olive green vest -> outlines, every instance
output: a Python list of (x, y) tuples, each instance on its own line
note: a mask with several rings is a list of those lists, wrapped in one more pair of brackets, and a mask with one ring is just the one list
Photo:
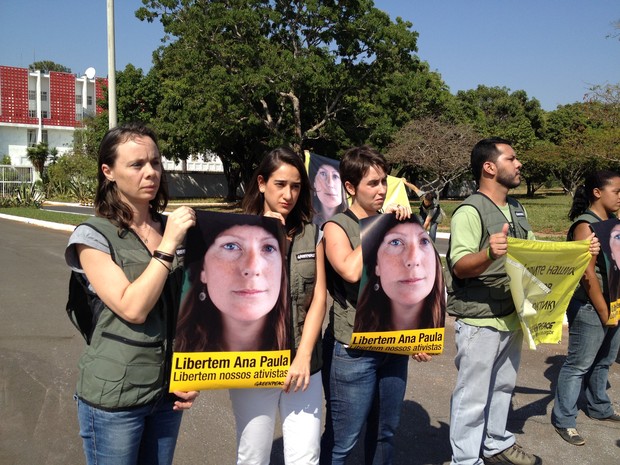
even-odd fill
[[(344, 344), (350, 344), (353, 329), (360, 282), (350, 283), (345, 281), (333, 268), (326, 259), (326, 269), (327, 287), (333, 299), (333, 303), (330, 309), (329, 320), (329, 327), (333, 333), (336, 340)], [(332, 216), (328, 222), (333, 222), (337, 224), (344, 230), (348, 237), (352, 248), (354, 249), (361, 244), (359, 220), (350, 210), (346, 211)]]
[[(169, 380), (172, 345), (183, 275), (182, 260), (184, 249), (180, 248), (177, 252), (160, 298), (143, 324), (136, 324), (125, 321), (104, 305), (92, 335), (91, 343), (86, 348), (79, 361), (79, 375), (76, 395), (89, 404), (107, 410), (115, 410), (141, 406), (156, 400), (167, 393)], [(92, 228), (105, 237), (109, 243), (111, 258), (123, 271), (130, 282), (138, 278), (146, 268), (151, 260), (151, 253), (132, 230), (121, 230), (106, 219), (94, 217), (82, 224)]]
[[(316, 249), (319, 235), (318, 226), (314, 224), (306, 224), (301, 232), (293, 237), (289, 253), (289, 272), (290, 292), (292, 304), (292, 319), (295, 351), (299, 345), (306, 316), (312, 301), (316, 279)], [(322, 367), (321, 338), (320, 333), (312, 352), (310, 366), (311, 374), (318, 372)]]
[[(509, 278), (505, 272), (504, 257), (492, 262), (490, 266), (480, 275), (474, 278), (459, 279), (454, 275), (449, 250), (446, 257), (449, 273), (446, 277), (447, 293), (448, 291), (447, 311), (450, 315), (467, 318), (487, 318), (507, 316), (513, 312), (515, 308), (509, 287)], [(475, 193), (466, 199), (457, 209), (465, 205), (473, 206), (477, 211), (480, 217), (482, 229), (482, 236), (478, 250), (485, 250), (489, 245), (491, 235), (502, 231), (503, 225), (507, 223), (507, 219), (500, 209), (485, 195), (481, 193)], [(512, 220), (508, 235), (515, 238), (526, 239), (531, 228), (522, 205), (515, 198), (507, 197)]]
[[(604, 253), (599, 253), (595, 265), (595, 271), (604, 297), (609, 305), (609, 292), (607, 274), (607, 267), (605, 261)], [(603, 220), (590, 210), (586, 210), (585, 212), (575, 219), (567, 234), (567, 241), (574, 241), (574, 231), (578, 224), (585, 222), (589, 224), (596, 223)], [(582, 285), (580, 281), (573, 295), (573, 298), (584, 303), (590, 302), (589, 297)]]

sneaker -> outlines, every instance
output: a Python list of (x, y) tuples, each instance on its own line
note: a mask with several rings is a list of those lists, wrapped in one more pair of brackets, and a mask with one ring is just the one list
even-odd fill
[(563, 428), (555, 427), (556, 432), (560, 435), (562, 439), (563, 439), (570, 444), (578, 446), (584, 445), (585, 441), (583, 438), (575, 428)]
[(515, 443), (507, 449), (490, 457), (484, 457), (483, 460), (486, 465), (492, 464), (499, 465), (541, 465), (542, 461), (539, 457), (525, 452), (519, 445)]

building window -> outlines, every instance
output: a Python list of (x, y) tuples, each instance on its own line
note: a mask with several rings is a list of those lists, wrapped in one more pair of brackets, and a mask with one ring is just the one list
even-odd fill
[(76, 121), (82, 121), (83, 119), (83, 117), (82, 112), (76, 112), (75, 117)]
[(48, 111), (46, 110), (42, 110), (41, 113), (41, 117), (46, 119), (49, 118), (48, 113)]
[(29, 90), (28, 92), (29, 100), (36, 100), (36, 91), (32, 90)]
[(28, 137), (27, 143), (28, 147), (34, 147), (36, 144), (37, 134), (37, 130), (29, 129), (27, 133), (27, 139)]
[(41, 94), (41, 101), (47, 101), (47, 91), (42, 91)]
[(87, 96), (87, 104), (88, 106), (92, 106), (93, 104), (93, 100), (92, 96)]
[(37, 117), (37, 113), (36, 110), (29, 110), (28, 113), (30, 118), (35, 118)]
[(76, 94), (76, 104), (81, 104), (82, 100), (82, 95), (80, 94)]
[(46, 130), (42, 130), (42, 143), (48, 144), (48, 131)]

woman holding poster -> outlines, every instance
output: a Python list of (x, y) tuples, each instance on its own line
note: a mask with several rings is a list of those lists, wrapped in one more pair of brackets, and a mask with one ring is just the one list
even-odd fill
[(95, 216), (77, 227), (71, 236), (65, 254), (66, 261), (87, 291), (90, 305), (95, 320), (89, 342), (80, 359), (78, 384), (76, 389), (78, 417), (87, 464), (135, 465), (140, 464), (171, 464), (182, 417), (180, 410), (191, 406), (198, 392), (168, 394), (173, 334), (170, 330), (177, 313), (183, 274), (181, 247), (187, 231), (195, 222), (195, 213), (191, 208), (179, 207), (166, 218), (161, 214), (169, 200), (156, 136), (150, 129), (137, 122), (118, 126), (108, 131), (100, 143), (98, 155), (98, 182), (95, 199)]
[(198, 227), (188, 231), (187, 248), (191, 253), (187, 258), (191, 287), (184, 297), (180, 309), (175, 341), (175, 352), (254, 351), (284, 350), (289, 348), (289, 320), (286, 272), (286, 247), (279, 223), (271, 218), (210, 212), (198, 212), (196, 220)]
[(313, 222), (318, 225), (321, 225), (335, 214), (341, 212), (345, 211), (348, 207), (346, 196), (342, 185), (338, 168), (338, 161), (319, 156), (315, 154), (311, 154), (309, 165), (309, 174), (313, 191), (313, 207), (315, 212)]
[(394, 215), (378, 215), (363, 222), (362, 231), (362, 249), (364, 268), (368, 279), (361, 292), (355, 319), (354, 332), (394, 331), (443, 327), (445, 319), (445, 290), (440, 258), (430, 238), (422, 226), (420, 218), (416, 215), (405, 221), (398, 221)]
[[(393, 461), (394, 436), (398, 425), (406, 385), (408, 356), (352, 349), (347, 346), (351, 340), (363, 267), (359, 220), (379, 214), (386, 196), (388, 167), (384, 156), (369, 146), (351, 148), (344, 155), (340, 164), (340, 174), (346, 190), (353, 200), (349, 209), (334, 216), (324, 225), (327, 279), (329, 289), (334, 301), (330, 310), (330, 322), (325, 334), (325, 348), (323, 378), (327, 407), (326, 423), (321, 445), (321, 464), (344, 464), (357, 441), (364, 425), (367, 424), (365, 441), (366, 463), (378, 463), (389, 464)], [(400, 220), (410, 217), (404, 205), (388, 206), (385, 211)], [(429, 355), (419, 354), (413, 357), (419, 360), (428, 360)]]
[(282, 147), (271, 151), (264, 158), (254, 174), (243, 201), (243, 212), (253, 214), (257, 218), (272, 217), (282, 223), (287, 234), (288, 265), (291, 305), (286, 309), (292, 322), (293, 358), (283, 388), (241, 389), (229, 390), (235, 416), (237, 433), (237, 464), (269, 464), (276, 418), (279, 412), (282, 423), (284, 458), (286, 465), (310, 465), (319, 463), (321, 412), (323, 398), (320, 371), (322, 362), (320, 336), (325, 313), (326, 295), (323, 245), (319, 228), (312, 223), (311, 188), (301, 157), (288, 148)]
[[(551, 420), (557, 432), (564, 440), (573, 445), (582, 445), (586, 442), (576, 429), (577, 402), (584, 384), (587, 401), (586, 412), (591, 418), (620, 422), (620, 413), (614, 411), (613, 406), (606, 392), (609, 368), (616, 358), (620, 344), (620, 332), (617, 326), (606, 326), (610, 315), (610, 285), (604, 255), (599, 253), (590, 263), (570, 302), (567, 312), (569, 327), (568, 354), (559, 374)], [(620, 175), (610, 171), (599, 171), (587, 177), (584, 185), (576, 190), (569, 216), (574, 222), (568, 231), (567, 240), (588, 239), (591, 235), (591, 226), (615, 217), (615, 213), (620, 207)], [(601, 237), (601, 242), (605, 247), (605, 240)]]

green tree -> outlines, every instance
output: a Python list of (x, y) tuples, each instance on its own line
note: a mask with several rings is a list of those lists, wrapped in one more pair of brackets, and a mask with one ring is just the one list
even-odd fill
[(229, 182), (229, 197), (234, 194), (238, 180), (248, 180), (256, 164), (267, 148), (286, 143), (299, 151), (305, 149), (334, 156), (347, 146), (368, 142), (380, 148), (386, 147), (395, 131), (412, 118), (440, 113), (449, 93), (441, 78), (415, 55), (417, 36), (410, 23), (397, 18), (394, 22), (370, 0), (351, 2), (316, 1), (220, 0), (198, 0), (191, 2), (176, 0), (143, 0), (144, 7), (136, 13), (139, 18), (152, 21), (158, 18), (173, 41), (157, 51), (154, 61), (162, 95), (155, 124), (162, 137), (162, 150), (166, 156), (183, 159), (190, 155), (212, 150), (222, 159)]
[(27, 148), (27, 156), (29, 160), (41, 178), (43, 176), (43, 172), (45, 164), (50, 154), (50, 149), (46, 143), (41, 142), (36, 145)]
[(485, 136), (497, 136), (505, 138), (511, 141), (518, 153), (531, 148), (538, 140), (543, 138), (545, 133), (545, 122), (544, 113), (538, 100), (528, 98), (525, 91), (519, 90), (511, 93), (509, 89), (502, 87), (489, 87), (481, 85), (475, 89), (457, 92), (456, 98), (459, 103), (461, 121), (472, 124), (476, 131)]
[(553, 178), (552, 173), (559, 157), (559, 150), (557, 145), (547, 141), (540, 141), (531, 148), (520, 154), (519, 159), (523, 164), (521, 172), (526, 182), (527, 197), (533, 197), (536, 191), (550, 182)]
[(40, 70), (43, 71), (52, 71), (68, 73), (72, 73), (71, 69), (63, 65), (58, 64), (52, 61), (46, 60), (42, 61), (36, 61), (29, 65), (29, 70), (32, 71)]

